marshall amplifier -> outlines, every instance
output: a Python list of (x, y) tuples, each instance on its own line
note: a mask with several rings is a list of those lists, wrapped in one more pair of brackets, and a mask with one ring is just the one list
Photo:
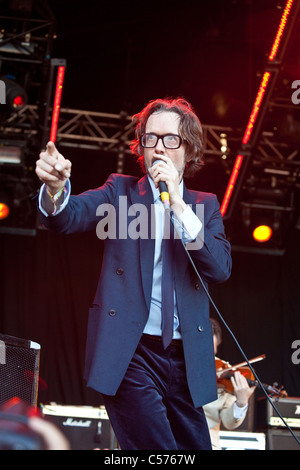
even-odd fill
[[(269, 429), (266, 434), (266, 450), (300, 450), (300, 446), (296, 440), (293, 436), (288, 430), (278, 429)], [(295, 435), (300, 442), (300, 432), (294, 431)]]
[[(286, 398), (273, 398), (271, 399), (275, 406), (286, 422), (291, 428), (295, 429), (300, 428), (300, 397), (288, 397)], [(279, 427), (284, 429), (285, 425), (272, 406), (266, 398), (262, 398), (257, 401), (257, 422), (259, 428), (264, 427)]]
[(61, 430), (68, 440), (72, 450), (94, 450), (92, 449), (110, 450), (117, 449), (118, 445), (107, 414), (105, 407), (101, 406), (99, 408), (87, 406), (71, 406), (51, 404), (41, 405), (41, 410), (45, 418), (52, 422)]

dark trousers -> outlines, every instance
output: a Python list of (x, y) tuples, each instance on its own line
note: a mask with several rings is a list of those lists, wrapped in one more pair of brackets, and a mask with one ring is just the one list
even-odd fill
[(144, 334), (115, 397), (103, 395), (104, 403), (117, 439), (122, 450), (210, 450), (211, 446), (209, 432), (205, 416), (202, 408), (195, 408), (191, 399), (187, 384), (182, 346), (180, 341), (174, 342), (164, 351), (161, 343)]

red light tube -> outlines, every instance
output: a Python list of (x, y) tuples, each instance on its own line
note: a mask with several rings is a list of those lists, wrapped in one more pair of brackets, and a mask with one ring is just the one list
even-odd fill
[[(266, 90), (268, 85), (271, 74), (270, 72), (265, 72), (263, 76), (253, 107), (245, 132), (242, 141), (243, 145), (248, 143), (254, 127), (262, 102)], [(283, 34), (285, 28), (287, 23), (287, 18), (290, 13), (292, 6), (294, 0), (288, 0), (284, 9), (278, 29), (269, 56), (269, 61), (273, 61), (276, 57)], [(228, 207), (229, 203), (242, 163), (243, 155), (238, 155), (235, 162), (227, 188), (223, 200), (221, 207), (221, 214), (224, 215)]]
[[(259, 111), (263, 98), (265, 92), (270, 78), (270, 72), (265, 72), (262, 79), (255, 101), (243, 138), (241, 143), (245, 144), (249, 141), (256, 119), (258, 115)], [(243, 155), (239, 154), (236, 159), (231, 175), (228, 185), (225, 192), (221, 207), (221, 211), (222, 217), (226, 213), (229, 203), (242, 163), (243, 159)]]
[(52, 117), (51, 128), (50, 137), (50, 141), (55, 142), (56, 138), (58, 122), (60, 109), (60, 105), (62, 93), (63, 83), (65, 70), (65, 66), (59, 66), (58, 69), (57, 77), (55, 94), (53, 110)]
[(249, 141), (254, 125), (255, 122), (258, 115), (261, 104), (270, 78), (270, 72), (265, 72), (262, 79), (256, 98), (253, 107), (245, 132), (243, 138), (242, 143), (245, 144)]
[(241, 167), (244, 156), (240, 154), (236, 157), (235, 163), (230, 177), (230, 178), (225, 194), (223, 200), (220, 211), (223, 217), (226, 211), (233, 191), (239, 172)]
[(288, 0), (284, 9), (278, 29), (275, 39), (272, 46), (270, 54), (268, 58), (271, 62), (272, 61), (274, 60), (277, 54), (282, 36), (287, 23), (287, 18), (290, 13), (292, 6), (294, 0)]

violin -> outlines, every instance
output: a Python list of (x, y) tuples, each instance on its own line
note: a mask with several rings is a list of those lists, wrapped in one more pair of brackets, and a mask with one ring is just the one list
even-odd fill
[[(253, 373), (247, 365), (247, 361), (233, 366), (229, 364), (229, 363), (218, 358), (215, 358), (216, 371), (217, 379), (217, 386), (225, 391), (229, 393), (234, 394), (234, 389), (232, 384), (231, 379), (236, 371), (240, 372), (246, 379), (249, 386), (261, 386), (255, 378)], [(262, 387), (273, 397), (284, 397), (288, 396), (287, 392), (282, 387), (279, 389), (274, 386), (269, 385), (261, 383)], [(249, 363), (257, 362), (265, 358), (265, 354), (249, 360)]]

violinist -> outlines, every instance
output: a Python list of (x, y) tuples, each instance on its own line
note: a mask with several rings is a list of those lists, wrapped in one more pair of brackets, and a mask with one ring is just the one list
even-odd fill
[[(221, 450), (219, 434), (221, 422), (226, 429), (231, 430), (238, 428), (244, 420), (247, 412), (249, 399), (255, 390), (255, 386), (249, 386), (245, 377), (239, 372), (239, 371), (235, 371), (230, 379), (232, 386), (233, 393), (229, 393), (223, 388), (218, 388), (218, 399), (204, 406), (204, 410), (209, 428), (213, 450)], [(222, 339), (222, 331), (220, 325), (215, 319), (211, 319), (213, 331), (213, 335), (215, 355)]]

